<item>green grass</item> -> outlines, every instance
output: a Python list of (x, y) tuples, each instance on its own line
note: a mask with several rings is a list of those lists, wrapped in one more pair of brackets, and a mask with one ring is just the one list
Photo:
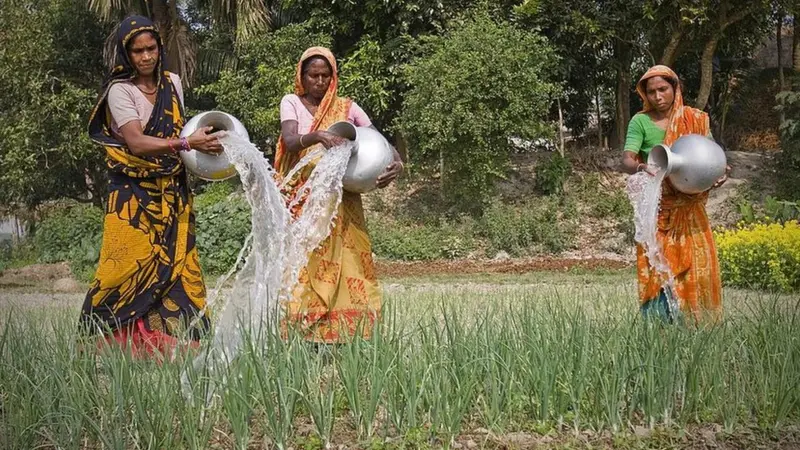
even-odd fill
[[(120, 351), (79, 353), (74, 308), (0, 307), (0, 448), (17, 449), (45, 448), (84, 449), (323, 448), (326, 444), (375, 449), (440, 448), (472, 440), (485, 449), (526, 447), (515, 441), (521, 435), (548, 448), (679, 448), (705, 431), (720, 440), (745, 438), (772, 444), (800, 422), (800, 313), (793, 297), (726, 290), (726, 321), (718, 326), (693, 329), (642, 321), (637, 312), (634, 286), (626, 273), (531, 275), (512, 285), (507, 276), (416, 282), (396, 280), (386, 283), (384, 319), (371, 342), (358, 341), (318, 353), (298, 339), (248, 339), (239, 358), (228, 369), (194, 370), (187, 361), (161, 364), (132, 360)], [(181, 394), (180, 373), (189, 370), (193, 401)], [(218, 386), (210, 406), (201, 401), (211, 386)]]

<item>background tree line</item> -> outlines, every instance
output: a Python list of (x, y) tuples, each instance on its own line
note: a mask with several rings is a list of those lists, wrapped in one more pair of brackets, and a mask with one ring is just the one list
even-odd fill
[[(688, 102), (711, 113), (716, 127), (724, 129), (731, 87), (758, 45), (792, 21), (800, 6), (796, 1), (760, 0), (648, 0), (640, 2), (617, 0), (400, 0), (328, 1), (318, 0), (23, 0), (0, 5), (0, 204), (31, 209), (51, 199), (67, 197), (100, 204), (104, 190), (103, 154), (85, 136), (85, 124), (112, 53), (113, 39), (107, 39), (117, 21), (132, 12), (147, 15), (157, 23), (165, 39), (169, 69), (180, 74), (192, 89), (186, 99), (190, 112), (219, 108), (242, 118), (256, 144), (270, 155), (278, 132), (278, 104), (282, 95), (291, 91), (295, 64), (302, 50), (311, 45), (329, 45), (340, 60), (341, 92), (357, 100), (408, 157), (414, 178), (434, 180), (440, 186), (441, 200), (455, 211), (481, 213), (493, 193), (494, 180), (503, 178), (515, 146), (510, 138), (529, 140), (555, 137), (559, 114), (579, 143), (619, 148), (630, 117), (640, 106), (632, 85), (647, 66), (660, 62), (672, 66), (683, 76)], [(791, 61), (782, 61), (788, 68), (779, 100), (784, 109), (784, 147), (797, 164), (795, 109), (791, 75), (800, 72), (800, 47), (796, 33)]]

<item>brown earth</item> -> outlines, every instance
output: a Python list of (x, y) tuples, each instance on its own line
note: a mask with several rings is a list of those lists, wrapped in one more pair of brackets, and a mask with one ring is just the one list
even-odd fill
[(52, 285), (55, 281), (71, 277), (71, 272), (69, 266), (66, 262), (52, 264), (36, 264), (14, 269), (6, 269), (0, 273), (0, 286), (36, 286), (43, 285), (47, 286)]
[(539, 271), (550, 271), (563, 272), (578, 268), (587, 270), (608, 269), (619, 269), (630, 267), (632, 263), (624, 260), (605, 258), (573, 258), (545, 257), (544, 258), (524, 259), (488, 260), (489, 259), (461, 260), (413, 261), (407, 262), (383, 260), (376, 261), (379, 276), (394, 277), (406, 277), (448, 274), (505, 273), (510, 274), (520, 274)]

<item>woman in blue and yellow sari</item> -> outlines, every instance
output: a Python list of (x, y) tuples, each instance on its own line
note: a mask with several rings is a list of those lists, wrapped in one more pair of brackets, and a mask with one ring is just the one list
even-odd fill
[(102, 246), (98, 268), (84, 303), (80, 323), (87, 332), (112, 332), (107, 341), (130, 346), (134, 354), (165, 353), (177, 343), (176, 336), (186, 331), (191, 340), (197, 341), (209, 325), (208, 318), (200, 315), (205, 303), (206, 293), (195, 244), (195, 228), (191, 194), (185, 170), (178, 153), (189, 148), (213, 154), (223, 151), (218, 137), (205, 127), (186, 139), (178, 137), (185, 121), (180, 77), (163, 69), (164, 51), (159, 35), (150, 19), (132, 15), (121, 23), (118, 30), (116, 61), (90, 118), (89, 133), (92, 140), (105, 148), (109, 180), (109, 188)]

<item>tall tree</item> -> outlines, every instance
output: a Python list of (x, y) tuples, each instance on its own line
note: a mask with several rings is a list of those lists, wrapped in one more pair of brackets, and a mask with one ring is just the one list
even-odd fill
[(699, 89), (695, 103), (696, 108), (703, 109), (707, 106), (713, 83), (713, 59), (720, 41), (725, 37), (727, 29), (754, 14), (768, 14), (771, 7), (769, 0), (704, 0), (700, 3), (705, 7), (707, 28), (700, 60), (700, 70), (701, 76)]
[(85, 124), (103, 73), (101, 53), (103, 38), (109, 30), (87, 11), (82, 0), (23, 0), (3, 4), (0, 15), (0, 90), (0, 166), (0, 204), (33, 207), (45, 201), (65, 197), (99, 203), (105, 188), (101, 151), (90, 143), (85, 131)]

